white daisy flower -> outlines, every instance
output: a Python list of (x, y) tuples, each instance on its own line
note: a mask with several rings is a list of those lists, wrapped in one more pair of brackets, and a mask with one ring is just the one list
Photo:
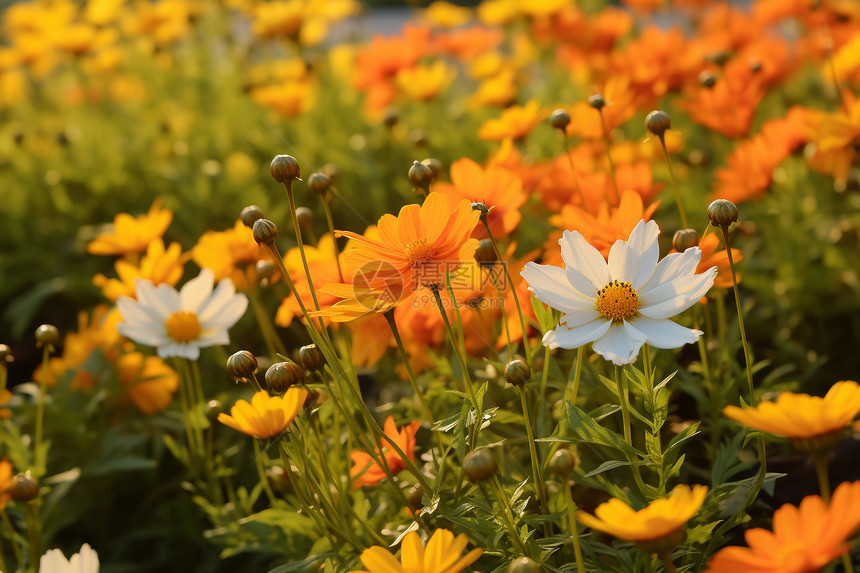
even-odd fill
[(564, 313), (556, 329), (545, 334), (542, 342), (551, 348), (576, 348), (591, 342), (599, 355), (619, 366), (634, 362), (642, 345), (646, 343), (657, 348), (676, 348), (696, 341), (703, 332), (680, 326), (668, 319), (691, 307), (712, 287), (716, 272), (716, 266), (701, 274), (694, 274), (702, 255), (698, 247), (689, 248), (682, 253), (672, 253), (659, 262), (658, 227), (655, 222), (641, 220), (631, 233), (628, 241), (618, 240), (611, 248), (608, 261), (577, 232), (565, 231), (559, 242), (566, 269), (528, 262), (521, 274), (536, 297), (546, 304)]
[(60, 549), (53, 549), (46, 552), (40, 559), (40, 569), (41, 573), (98, 573), (100, 564), (97, 553), (88, 544), (84, 544), (79, 553), (74, 554), (68, 561)]
[(213, 291), (214, 275), (210, 269), (203, 269), (197, 277), (189, 281), (178, 291), (165, 284), (155, 287), (150, 280), (136, 279), (136, 300), (122, 295), (117, 302), (117, 307), (123, 319), (117, 326), (119, 333), (141, 344), (157, 347), (159, 357), (179, 356), (194, 360), (198, 359), (200, 347), (229, 344), (228, 330), (244, 315), (249, 301), (244, 294), (235, 292), (235, 287), (230, 279), (223, 279)]

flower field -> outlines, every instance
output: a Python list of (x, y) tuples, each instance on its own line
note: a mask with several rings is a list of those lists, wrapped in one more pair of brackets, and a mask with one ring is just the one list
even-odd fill
[(860, 571), (860, 195), (860, 2), (853, 0), (496, 0), (399, 6), (406, 23), (372, 33), (386, 8), (353, 0), (29, 0), (0, 6), (0, 573), (269, 572), (484, 573), (831, 573)]

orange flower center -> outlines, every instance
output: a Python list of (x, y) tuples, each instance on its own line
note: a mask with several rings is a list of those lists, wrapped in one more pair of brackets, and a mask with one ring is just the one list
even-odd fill
[(428, 245), (426, 239), (418, 239), (407, 244), (406, 249), (406, 256), (411, 264), (420, 264), (425, 262), (434, 255), (434, 248), (430, 245)]
[(621, 282), (614, 280), (602, 289), (597, 291), (598, 295), (596, 301), (597, 310), (608, 319), (615, 320), (620, 320), (629, 318), (635, 315), (639, 307), (639, 299), (637, 294), (630, 282)]
[(186, 311), (179, 311), (171, 315), (166, 322), (167, 335), (178, 342), (186, 342), (196, 339), (199, 335), (201, 331), (201, 325), (195, 313)]

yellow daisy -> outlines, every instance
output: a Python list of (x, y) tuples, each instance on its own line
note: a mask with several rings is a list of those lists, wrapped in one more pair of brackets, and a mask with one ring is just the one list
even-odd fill
[(87, 250), (90, 254), (99, 255), (124, 255), (130, 253), (135, 253), (145, 250), (153, 241), (161, 238), (172, 220), (173, 214), (170, 210), (161, 208), (160, 199), (155, 199), (148, 213), (135, 218), (126, 213), (121, 213), (115, 217), (112, 230), (108, 232), (99, 234), (96, 238), (87, 245)]
[(350, 573), (457, 573), (470, 565), (479, 558), (483, 551), (479, 548), (474, 549), (461, 558), (461, 553), (468, 543), (468, 538), (463, 534), (456, 536), (450, 531), (443, 529), (437, 529), (425, 547), (415, 530), (407, 534), (402, 541), (401, 560), (399, 564), (396, 559), (387, 549), (380, 546), (374, 546), (363, 551), (360, 558), (367, 571), (354, 571)]
[(218, 414), (218, 421), (239, 431), (261, 439), (270, 438), (276, 436), (286, 429), (294, 419), (303, 405), (308, 393), (305, 389), (293, 386), (282, 397), (271, 396), (265, 391), (257, 392), (252, 398), (250, 403), (245, 400), (239, 400), (231, 409), (230, 415), (223, 413)]

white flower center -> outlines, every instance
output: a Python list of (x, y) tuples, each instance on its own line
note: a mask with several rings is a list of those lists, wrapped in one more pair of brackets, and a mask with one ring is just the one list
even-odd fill
[(192, 312), (184, 311), (179, 311), (171, 315), (166, 322), (167, 335), (178, 342), (187, 342), (196, 339), (199, 335), (201, 331), (201, 326), (196, 314)]
[(607, 318), (613, 320), (621, 320), (629, 318), (633, 316), (637, 313), (639, 306), (639, 298), (635, 290), (629, 282), (621, 282), (614, 280), (597, 292), (596, 306), (598, 311)]

